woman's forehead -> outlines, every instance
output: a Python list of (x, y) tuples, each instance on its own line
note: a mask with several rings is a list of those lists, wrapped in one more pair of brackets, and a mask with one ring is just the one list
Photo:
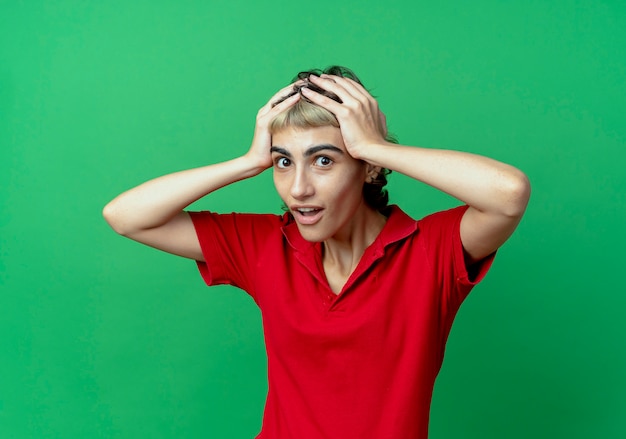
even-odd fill
[(331, 145), (345, 151), (345, 147), (340, 129), (332, 126), (323, 126), (321, 127), (298, 128), (292, 127), (285, 128), (275, 133), (272, 137), (272, 146), (287, 149), (301, 150), (303, 151), (315, 146), (324, 145)]

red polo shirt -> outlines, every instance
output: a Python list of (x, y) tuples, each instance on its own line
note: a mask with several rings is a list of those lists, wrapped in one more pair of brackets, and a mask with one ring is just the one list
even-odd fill
[(460, 220), (467, 206), (436, 213), (417, 222), (392, 205), (387, 222), (374, 243), (368, 247), (340, 294), (336, 296), (329, 287), (323, 270), (321, 244), (304, 241), (290, 215), (218, 214), (206, 212), (191, 213), (206, 262), (197, 264), (207, 285), (230, 284), (249, 292), (261, 310), (267, 351), (269, 387), (260, 439), (426, 439), (433, 386), (442, 363), (446, 340), (458, 308), (473, 286), (483, 278), (494, 256), (482, 262), (473, 279), (468, 278), (459, 232)]

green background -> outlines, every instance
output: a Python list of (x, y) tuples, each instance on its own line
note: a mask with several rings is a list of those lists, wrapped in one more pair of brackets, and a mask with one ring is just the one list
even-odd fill
[[(623, 1), (315, 1), (307, 2), (183, 1), (31, 1), (0, 1), (0, 438), (252, 438), (259, 430), (266, 388), (264, 347), (258, 310), (246, 294), (229, 287), (205, 288), (193, 263), (144, 247), (113, 234), (101, 217), (101, 208), (118, 193), (152, 177), (237, 156), (248, 149), (257, 109), (299, 70), (339, 63), (353, 68), (378, 98), (391, 128), (403, 143), (471, 151), (493, 157), (525, 170), (534, 186), (531, 204), (519, 230), (501, 250), (491, 273), (464, 304), (451, 334), (444, 366), (437, 382), (431, 414), (431, 438), (626, 438), (626, 291), (624, 287), (626, 123), (626, 5)], [(214, 193), (193, 207), (222, 211), (280, 212), (269, 172)], [(390, 185), (391, 199), (416, 217), (457, 204), (455, 200), (394, 173)]]

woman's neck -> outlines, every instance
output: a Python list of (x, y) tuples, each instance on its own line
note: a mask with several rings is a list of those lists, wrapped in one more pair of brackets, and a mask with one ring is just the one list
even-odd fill
[(333, 291), (338, 294), (345, 283), (358, 264), (367, 247), (371, 245), (384, 227), (387, 218), (379, 212), (368, 207), (353, 217), (349, 224), (333, 237), (323, 242), (323, 263), (326, 276)]

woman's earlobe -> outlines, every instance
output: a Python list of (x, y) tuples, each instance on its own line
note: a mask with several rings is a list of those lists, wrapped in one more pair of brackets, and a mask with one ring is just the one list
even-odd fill
[(368, 164), (367, 166), (367, 170), (366, 183), (371, 183), (375, 180), (376, 180), (381, 171), (381, 167)]

